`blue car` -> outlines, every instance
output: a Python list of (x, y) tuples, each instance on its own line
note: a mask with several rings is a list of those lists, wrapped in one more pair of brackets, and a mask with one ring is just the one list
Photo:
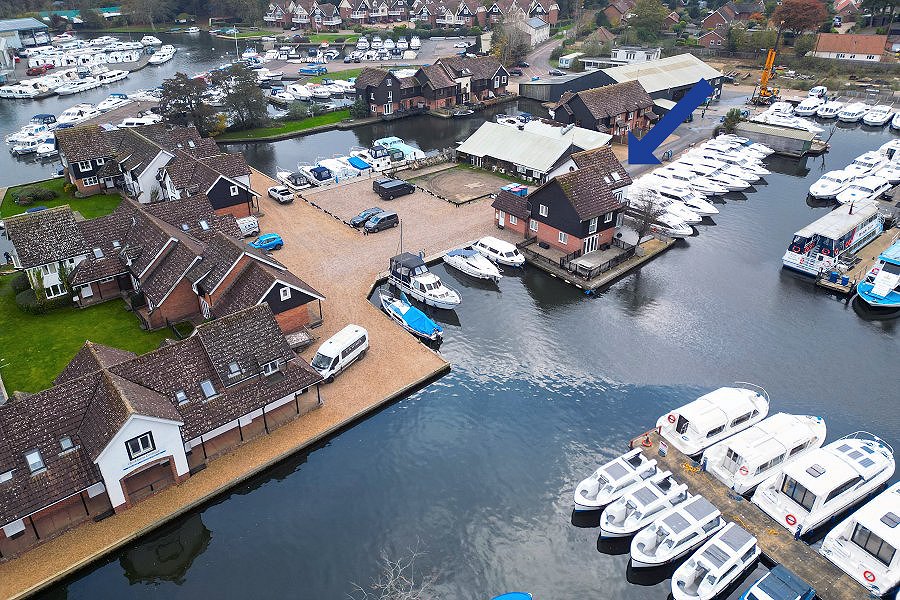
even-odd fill
[(326, 67), (312, 64), (309, 64), (297, 70), (300, 75), (312, 75), (316, 76), (325, 74), (328, 72)]
[(251, 247), (268, 251), (273, 250), (280, 250), (283, 246), (283, 241), (280, 235), (273, 233), (268, 233), (259, 236), (257, 239), (249, 243)]

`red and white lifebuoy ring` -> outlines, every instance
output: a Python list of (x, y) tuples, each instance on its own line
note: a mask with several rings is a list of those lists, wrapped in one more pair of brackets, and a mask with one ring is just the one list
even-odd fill
[(785, 518), (786, 523), (790, 526), (794, 526), (795, 525), (797, 521), (796, 517), (792, 514), (787, 514)]
[(876, 577), (874, 573), (870, 571), (866, 570), (865, 572), (864, 570), (863, 576), (865, 580), (871, 583), (875, 581)]
[(674, 424), (676, 421), (676, 417), (674, 414), (670, 414), (667, 418), (668, 422)]
[(742, 476), (746, 476), (749, 474), (749, 470), (746, 466), (742, 466), (741, 468), (740, 466), (739, 472)]

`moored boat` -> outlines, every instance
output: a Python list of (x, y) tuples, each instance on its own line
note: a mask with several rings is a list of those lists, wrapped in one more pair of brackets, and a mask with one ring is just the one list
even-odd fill
[(455, 249), (448, 252), (443, 256), (444, 263), (466, 274), (479, 279), (485, 279), (497, 282), (502, 278), (501, 270), (492, 262), (475, 250), (466, 248), (464, 249)]
[(676, 507), (688, 500), (690, 496), (686, 485), (678, 482), (669, 471), (661, 471), (648, 479), (644, 484), (622, 496), (603, 510), (600, 519), (601, 538), (618, 538), (631, 536), (657, 519), (665, 517)]
[(444, 284), (437, 275), (429, 271), (423, 259), (419, 256), (405, 252), (390, 258), (389, 283), (419, 301), (427, 305), (450, 310), (454, 309), (461, 301), (460, 296), (457, 292)]
[(724, 590), (755, 563), (761, 552), (755, 537), (736, 524), (732, 522), (710, 539), (673, 573), (671, 584), (672, 594), (675, 600), (711, 600)]
[(801, 101), (794, 110), (794, 113), (799, 116), (811, 116), (815, 115), (818, 108), (822, 106), (825, 102), (823, 99), (816, 96), (808, 97)]
[(411, 305), (406, 296), (401, 292), (399, 299), (383, 291), (379, 293), (383, 310), (396, 322), (407, 331), (424, 340), (435, 342), (442, 339), (443, 329), (419, 309)]
[(598, 468), (589, 476), (580, 482), (576, 488), (574, 494), (575, 511), (590, 511), (599, 510), (617, 499), (629, 491), (638, 487), (647, 479), (658, 472), (656, 459), (649, 459), (642, 453), (640, 448), (635, 448), (627, 453), (614, 459)]
[(861, 300), (874, 308), (891, 309), (900, 309), (900, 241), (895, 241), (891, 246), (879, 255), (877, 263), (869, 271), (864, 279), (857, 284), (856, 291)]
[(822, 105), (817, 109), (816, 114), (819, 118), (828, 119), (836, 118), (840, 110), (844, 109), (844, 103), (836, 101), (828, 101)]
[(276, 171), (276, 178), (287, 187), (293, 191), (298, 191), (312, 187), (305, 174), (298, 171), (293, 172), (280, 169)]
[(691, 552), (726, 526), (726, 522), (717, 508), (702, 496), (694, 495), (670, 513), (659, 517), (647, 527), (637, 533), (630, 546), (631, 566), (635, 568), (653, 568), (672, 563)]
[(492, 236), (485, 236), (476, 241), (471, 247), (490, 260), (499, 264), (508, 266), (519, 267), (523, 266), (525, 262), (525, 258), (518, 250), (515, 245)]
[(872, 107), (864, 103), (859, 102), (855, 102), (847, 105), (837, 112), (837, 119), (842, 122), (853, 123), (859, 122), (863, 117)]
[(814, 198), (824, 200), (835, 199), (837, 195), (846, 189), (855, 179), (854, 175), (843, 170), (836, 170), (825, 173), (814, 183), (809, 187), (809, 195)]
[(867, 200), (876, 200), (888, 192), (892, 187), (888, 179), (877, 175), (868, 175), (855, 180), (843, 191), (836, 195), (836, 201), (842, 204), (854, 203)]
[(894, 115), (894, 110), (891, 106), (885, 105), (876, 105), (866, 112), (863, 118), (863, 123), (867, 125), (876, 127), (885, 125), (890, 121)]

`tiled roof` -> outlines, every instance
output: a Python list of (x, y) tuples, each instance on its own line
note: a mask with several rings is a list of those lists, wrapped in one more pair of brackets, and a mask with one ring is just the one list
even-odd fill
[(56, 138), (60, 151), (70, 163), (110, 157), (114, 155), (114, 148), (109, 144), (110, 140), (102, 128), (96, 125), (87, 125), (56, 130)]
[[(444, 89), (450, 87), (455, 87), (456, 83), (447, 73), (444, 68), (436, 64), (427, 66), (421, 67), (415, 78), (420, 80), (423, 86), (427, 83), (434, 89)], [(422, 81), (424, 75), (425, 81)]]
[(73, 213), (68, 204), (33, 213), (26, 213), (6, 218), (7, 235), (15, 248), (23, 269), (58, 261), (83, 254), (85, 250), (85, 242), (75, 221)]
[(322, 295), (291, 272), (286, 270), (282, 270), (249, 258), (241, 268), (241, 272), (229, 283), (228, 288), (219, 298), (212, 308), (212, 315), (217, 318), (254, 306), (263, 300), (263, 296), (276, 282), (280, 281), (300, 290), (307, 296), (310, 301), (316, 298), (325, 299)]
[(483, 80), (492, 79), (501, 66), (500, 62), (495, 58), (491, 56), (485, 56), (476, 58), (460, 57), (452, 57), (440, 58), (436, 63), (446, 67), (454, 74), (458, 76), (467, 71), (472, 75), (473, 80)]
[(632, 179), (624, 167), (615, 156), (611, 147), (605, 146), (597, 148), (573, 153), (571, 157), (573, 161), (579, 169), (582, 169), (594, 166), (599, 166), (604, 174), (602, 178), (612, 190), (632, 184)]
[(637, 80), (624, 82), (578, 92), (573, 96), (568, 96), (565, 100), (561, 99), (557, 106), (564, 102), (568, 102), (575, 96), (579, 97), (594, 117), (598, 119), (603, 119), (636, 110), (652, 108), (654, 104), (652, 99)]
[(88, 340), (70, 361), (60, 374), (53, 381), (54, 385), (65, 383), (110, 366), (133, 358), (137, 355), (128, 351), (94, 343)]
[(871, 55), (880, 56), (884, 52), (887, 41), (887, 35), (840, 34), (821, 33), (818, 36), (815, 51), (820, 52), (841, 53), (863, 55)]
[(501, 190), (492, 203), (492, 207), (507, 213), (521, 219), (527, 219), (531, 216), (528, 207), (528, 202), (526, 198), (513, 194), (506, 190)]
[[(612, 211), (621, 209), (623, 204), (612, 195), (610, 186), (604, 182), (603, 178), (607, 173), (602, 165), (593, 165), (555, 177), (545, 186), (558, 186), (574, 208), (580, 220), (588, 220)], [(538, 196), (543, 186), (534, 192), (533, 196)]]
[(194, 265), (188, 273), (188, 278), (204, 291), (209, 292), (215, 289), (236, 264), (241, 255), (245, 254), (265, 263), (270, 263), (281, 269), (287, 270), (280, 262), (258, 250), (238, 240), (223, 234), (216, 234), (210, 240), (198, 263)]
[(184, 243), (178, 242), (171, 247), (159, 262), (158, 266), (154, 266), (149, 275), (143, 278), (141, 284), (141, 289), (154, 306), (159, 306), (170, 292), (181, 280), (188, 269), (198, 258), (197, 253)]
[(371, 86), (375, 87), (379, 86), (382, 82), (389, 74), (388, 70), (377, 68), (366, 67), (362, 69), (359, 75), (357, 76), (355, 84), (357, 89), (364, 89)]
[(399, 79), (401, 89), (408, 89), (413, 88), (419, 85), (419, 81), (415, 77), (411, 76), (409, 77), (404, 77)]

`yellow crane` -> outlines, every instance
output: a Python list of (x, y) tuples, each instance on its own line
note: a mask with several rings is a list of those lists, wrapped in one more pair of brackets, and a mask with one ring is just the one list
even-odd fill
[(773, 49), (769, 49), (764, 67), (761, 74), (758, 93), (753, 100), (758, 104), (769, 104), (776, 100), (779, 95), (780, 90), (776, 88), (771, 88), (768, 86), (772, 73), (777, 52)]

